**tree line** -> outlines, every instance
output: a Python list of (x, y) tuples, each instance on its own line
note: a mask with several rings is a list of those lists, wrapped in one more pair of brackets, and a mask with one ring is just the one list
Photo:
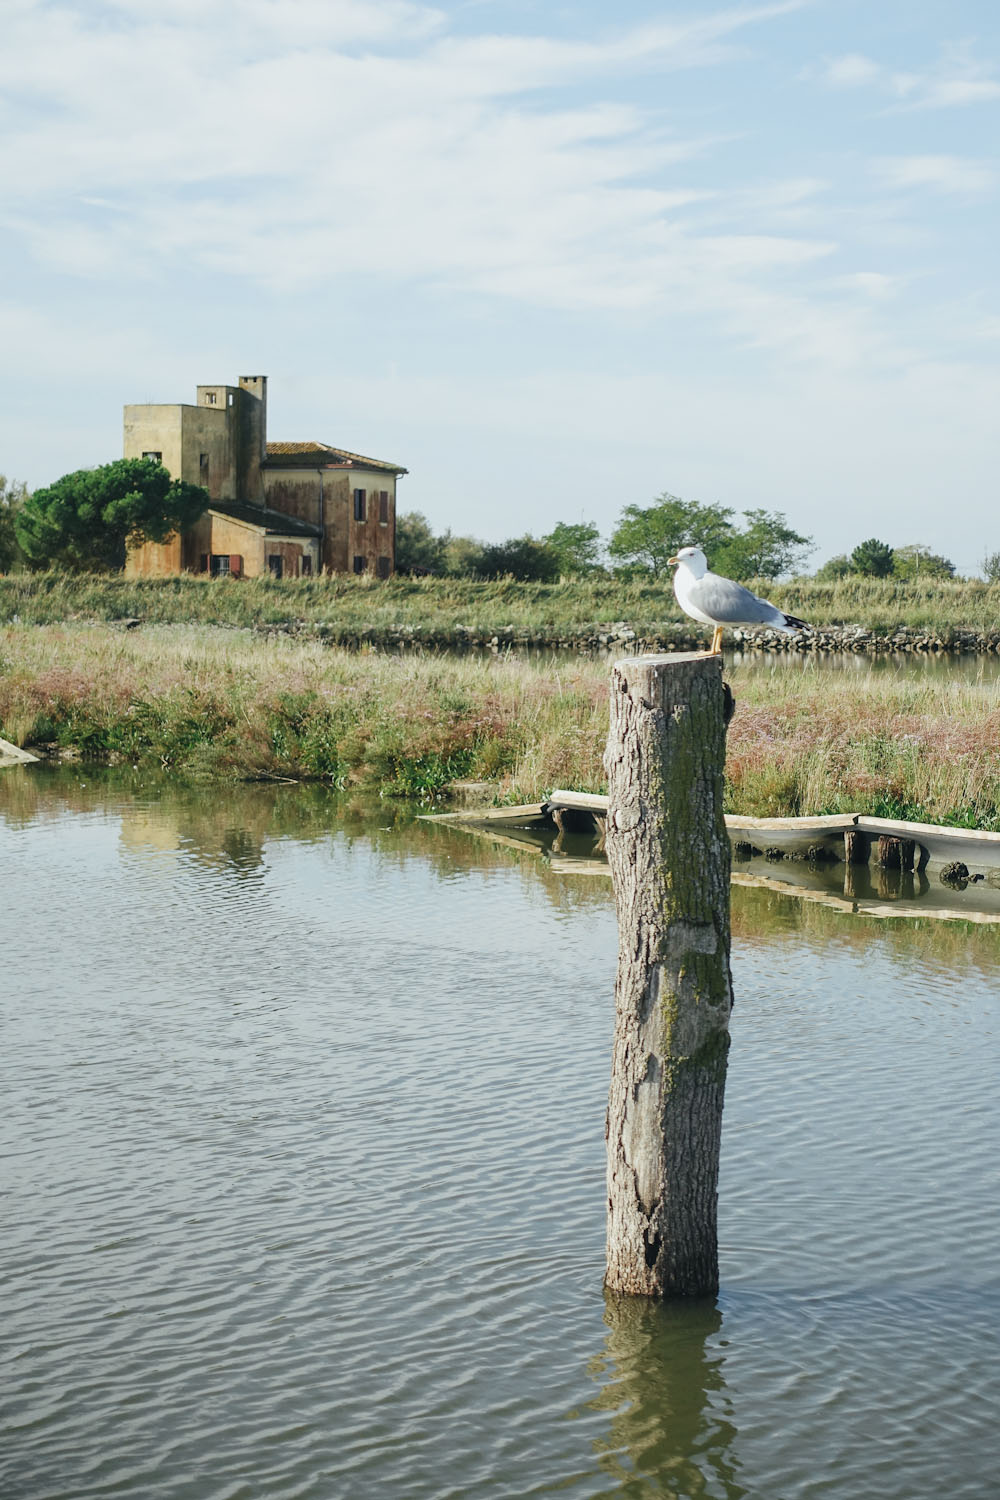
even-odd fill
[[(742, 580), (775, 578), (802, 571), (805, 559), (816, 549), (812, 539), (795, 531), (781, 512), (759, 508), (744, 510), (739, 521), (733, 508), (687, 501), (666, 491), (646, 506), (626, 505), (606, 544), (592, 521), (560, 522), (542, 536), (527, 535), (487, 544), (473, 537), (435, 532), (424, 514), (410, 511), (397, 517), (396, 570), (407, 574), (555, 581), (562, 577), (597, 575), (664, 577), (670, 556), (691, 542), (703, 548), (714, 571)], [(210, 503), (205, 489), (176, 480), (154, 459), (122, 459), (96, 468), (74, 472), (35, 492), (0, 475), (0, 573), (17, 568), (60, 567), (76, 571), (111, 571), (123, 568), (127, 546), (149, 541), (162, 542), (193, 523)], [(827, 582), (850, 576), (903, 579), (955, 577), (953, 562), (919, 543), (896, 547), (871, 537), (846, 553), (827, 560), (813, 576)], [(986, 554), (981, 566), (989, 582), (1000, 582), (1000, 551)]]
[[(714, 571), (739, 580), (773, 579), (796, 572), (802, 577), (804, 561), (815, 548), (812, 538), (796, 533), (783, 513), (759, 508), (743, 511), (739, 522), (732, 508), (687, 501), (665, 492), (647, 506), (626, 505), (605, 547), (598, 527), (591, 522), (559, 523), (549, 532), (537, 537), (530, 534), (491, 545), (446, 531), (436, 535), (426, 517), (417, 511), (402, 515), (397, 519), (396, 570), (407, 573), (488, 578), (506, 576), (538, 582), (605, 573), (621, 576), (663, 577), (668, 571), (668, 560), (681, 547), (693, 542), (701, 547)], [(830, 582), (845, 577), (947, 578), (956, 576), (955, 564), (918, 542), (897, 548), (872, 538), (823, 564), (812, 577)], [(1000, 552), (985, 556), (982, 567), (990, 582), (1000, 582)]]

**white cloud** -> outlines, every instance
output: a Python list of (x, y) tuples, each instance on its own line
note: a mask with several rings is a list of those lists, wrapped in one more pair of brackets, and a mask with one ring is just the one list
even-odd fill
[[(800, 7), (801, 0), (713, 13), (682, 22), (627, 27), (599, 42), (521, 36), (447, 35), (440, 11), (392, 1), (247, 0), (235, 39), (229, 15), (181, 0), (150, 10), (136, 0), (117, 0), (118, 24), (73, 4), (21, 4), (0, 65), (0, 79), (33, 99), (0, 164), (8, 233), (28, 244), (35, 261), (54, 270), (92, 277), (154, 277), (179, 266), (218, 269), (283, 290), (321, 286), (347, 274), (424, 280), (556, 308), (650, 309), (677, 304), (746, 323), (756, 302), (743, 283), (796, 272), (833, 249), (828, 236), (778, 232), (789, 226), (775, 222), (748, 233), (741, 222), (741, 188), (723, 198), (704, 186), (673, 183), (672, 171), (706, 155), (712, 142), (668, 136), (660, 120), (633, 105), (594, 101), (570, 110), (539, 103), (535, 93), (587, 77), (603, 84), (616, 70), (706, 67), (735, 33)], [(772, 209), (791, 211), (815, 190), (813, 182), (772, 185)], [(693, 215), (715, 199), (719, 211), (703, 225)], [(772, 338), (774, 307), (753, 338)]]
[(826, 60), (817, 72), (829, 86), (840, 89), (871, 87), (902, 107), (917, 109), (946, 109), (990, 102), (1000, 97), (1000, 81), (994, 76), (997, 70), (994, 64), (975, 57), (967, 45), (946, 47), (937, 62), (923, 70), (901, 70), (882, 64), (863, 54), (852, 53)]
[(908, 189), (929, 188), (939, 192), (974, 196), (989, 192), (995, 186), (996, 174), (990, 166), (980, 161), (942, 154), (877, 159), (872, 165), (873, 172), (887, 187), (904, 190)]
[(855, 272), (839, 279), (839, 284), (849, 291), (859, 292), (868, 299), (882, 300), (895, 294), (899, 285), (899, 279), (882, 273), (872, 272)]
[(883, 71), (878, 64), (863, 55), (852, 53), (828, 62), (825, 71), (826, 81), (836, 87), (858, 87), (875, 81)]

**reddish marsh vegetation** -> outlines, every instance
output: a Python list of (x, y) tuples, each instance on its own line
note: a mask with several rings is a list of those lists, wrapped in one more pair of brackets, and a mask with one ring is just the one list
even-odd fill
[[(283, 776), (371, 787), (392, 795), (429, 797), (459, 778), (489, 781), (498, 801), (536, 800), (555, 786), (603, 790), (602, 754), (607, 730), (607, 662), (595, 659), (343, 651), (313, 641), (201, 626), (154, 626), (130, 632), (108, 626), (62, 625), (41, 627), (9, 626), (0, 633), (0, 734), (16, 743), (124, 763), (155, 764), (196, 776)], [(728, 669), (739, 705), (728, 736), (727, 809), (751, 814), (778, 815), (851, 811), (1000, 828), (1000, 684), (927, 673), (751, 671)]]

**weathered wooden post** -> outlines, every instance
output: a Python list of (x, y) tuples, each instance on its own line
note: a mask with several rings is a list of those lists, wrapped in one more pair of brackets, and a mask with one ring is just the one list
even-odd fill
[(615, 1037), (607, 1122), (608, 1164), (607, 1287), (616, 1291), (667, 1296), (708, 1296), (718, 1289), (717, 1190), (721, 1128), (731, 1006), (729, 895), (730, 847), (722, 812), (726, 717), (721, 655), (643, 655), (618, 661), (612, 668), (610, 730), (605, 760), (609, 781), (607, 848), (616, 898), (619, 932)]

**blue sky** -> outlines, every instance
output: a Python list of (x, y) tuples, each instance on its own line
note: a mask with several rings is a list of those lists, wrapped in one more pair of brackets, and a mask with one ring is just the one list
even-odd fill
[(120, 454), (123, 403), (192, 400), (196, 384), (268, 374), (271, 438), (318, 439), (405, 464), (399, 506), (423, 511), (434, 526), (493, 540), (584, 518), (610, 533), (623, 507), (668, 492), (706, 503), (776, 509), (817, 542), (813, 565), (873, 534), (896, 545), (924, 542), (970, 573), (1000, 544), (997, 235), (1000, 7), (970, 0), (787, 0), (749, 5), (543, 4), (514, 0), (428, 5), (402, 0), (67, 0), (5, 0), (0, 75), (0, 350), (0, 471), (35, 486)]

